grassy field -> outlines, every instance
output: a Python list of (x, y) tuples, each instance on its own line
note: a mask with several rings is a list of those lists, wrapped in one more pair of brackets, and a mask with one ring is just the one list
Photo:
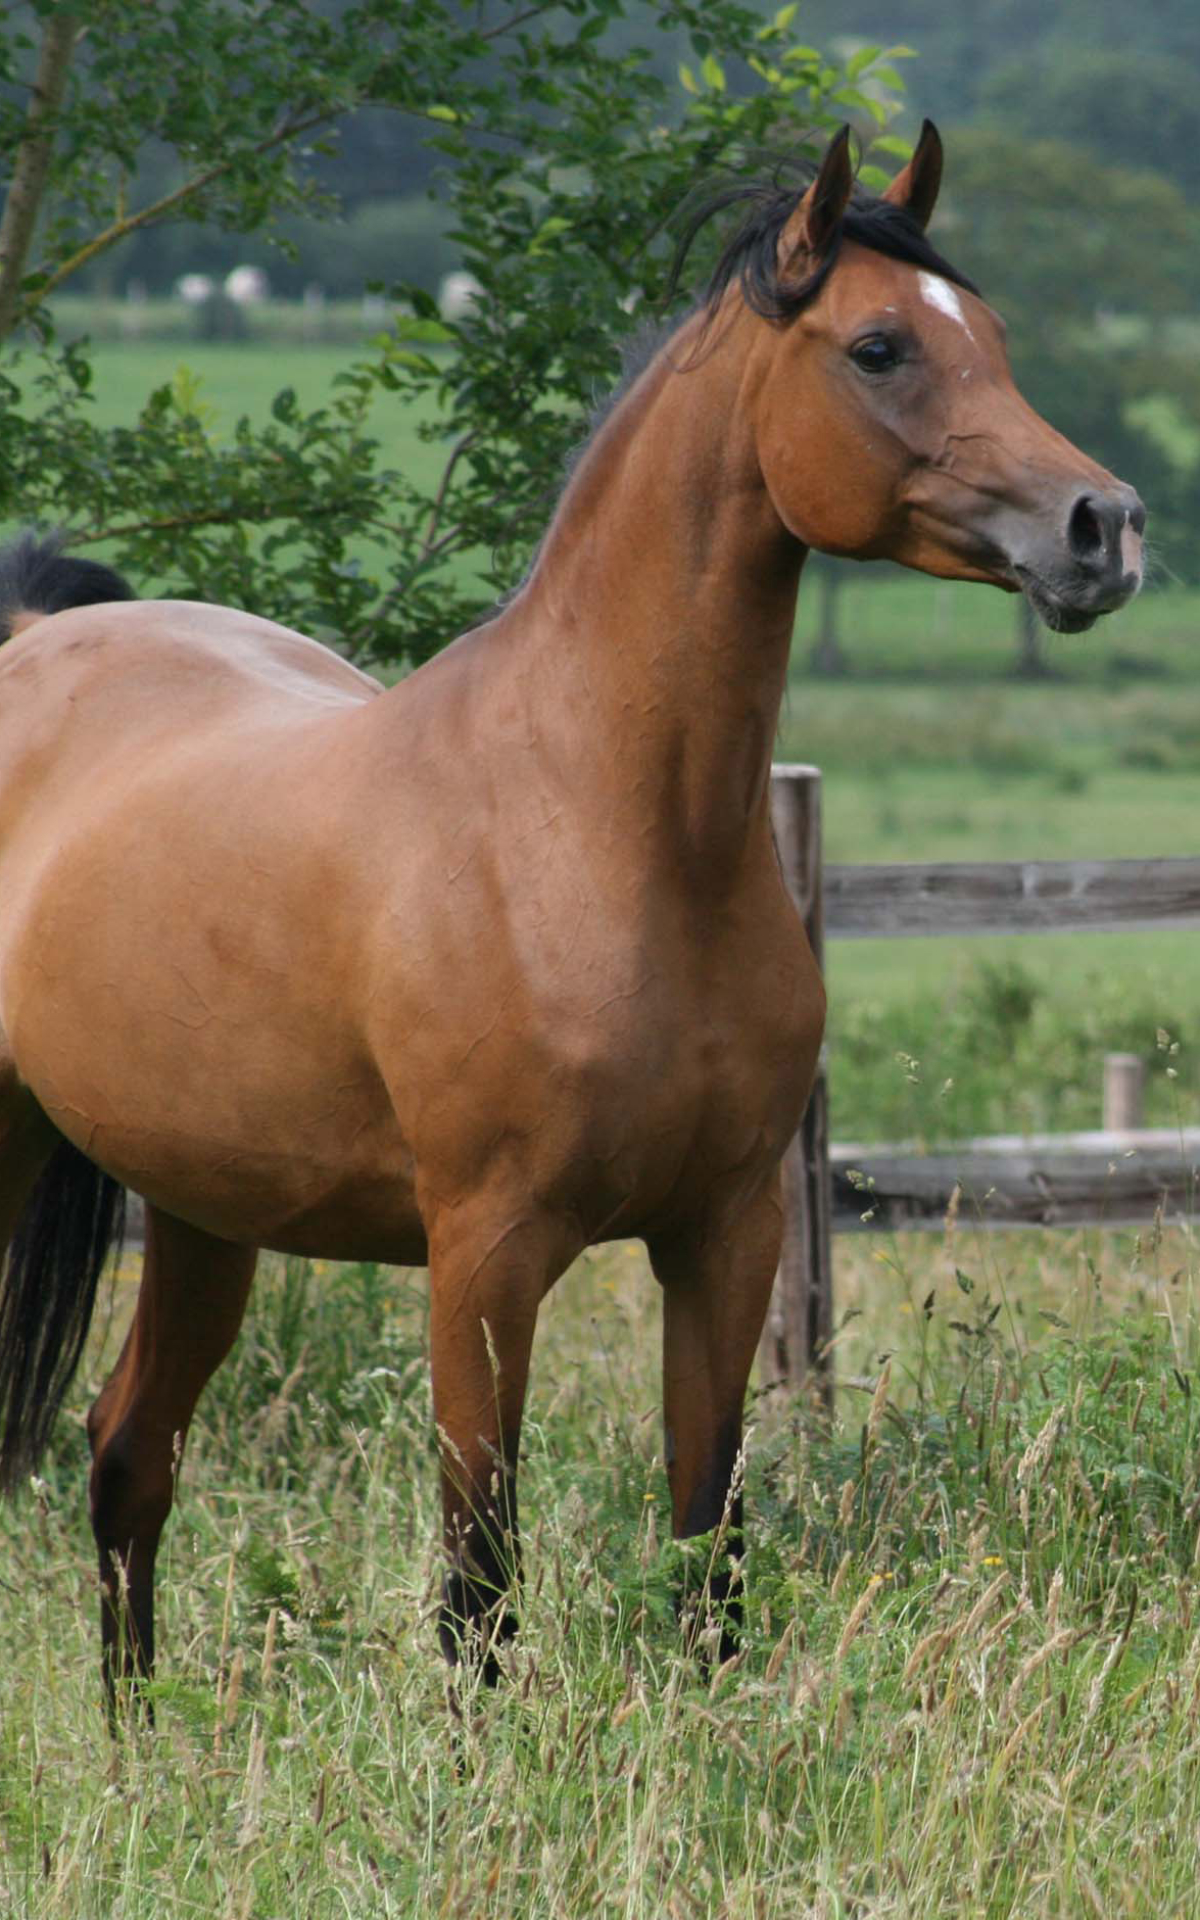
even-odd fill
[[(811, 759), (823, 768), (827, 858), (844, 861), (1109, 858), (1193, 854), (1200, 850), (1200, 676), (1189, 677), (1188, 648), (1200, 610), (1191, 596), (1162, 594), (1145, 602), (1147, 672), (1103, 679), (1086, 652), (1111, 645), (1102, 633), (1077, 641), (1061, 679), (1031, 686), (1000, 677), (975, 683), (884, 675), (836, 683), (793, 678), (780, 744), (781, 757)], [(1150, 1069), (1150, 1117), (1169, 1125), (1183, 1094), (1194, 1109), (1200, 1086), (1194, 1057), (1200, 999), (1194, 935), (1138, 934), (829, 943), (834, 1129), (844, 1137), (872, 1138), (1099, 1125), (1100, 1060), (1107, 1049), (1140, 1051)], [(903, 627), (928, 584), (884, 581), (874, 615)], [(1182, 1045), (1169, 1064), (1156, 1043), (1161, 1029)], [(919, 1084), (899, 1056), (921, 1061)], [(976, 589), (983, 610), (1003, 601)], [(1168, 1084), (1166, 1064), (1181, 1076)]]
[(837, 1415), (757, 1406), (748, 1452), (750, 1624), (741, 1662), (709, 1678), (680, 1656), (671, 1605), (682, 1562), (669, 1534), (658, 1415), (656, 1293), (637, 1247), (618, 1247), (581, 1262), (546, 1305), (522, 1464), (528, 1571), (522, 1630), (495, 1695), (468, 1699), (456, 1734), (434, 1641), (436, 1503), (421, 1281), (367, 1270), (278, 1269), (261, 1284), (243, 1340), (203, 1404), (162, 1560), (157, 1728), (109, 1740), (98, 1696), (92, 1551), (83, 1514), (82, 1384), (41, 1482), (0, 1516), (0, 1912), (27, 1920), (146, 1920), (166, 1914), (290, 1920), (344, 1916), (668, 1920), (931, 1920), (1194, 1915), (1200, 1804), (1200, 1593), (1197, 1588), (1196, 1263), (1192, 1239), (957, 1235), (851, 1249), (842, 1262)]

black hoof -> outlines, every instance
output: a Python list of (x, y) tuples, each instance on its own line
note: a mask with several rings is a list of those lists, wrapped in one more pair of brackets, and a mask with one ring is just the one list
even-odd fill
[(498, 1683), (501, 1670), (496, 1649), (514, 1637), (518, 1624), (516, 1615), (506, 1607), (494, 1588), (481, 1589), (480, 1584), (457, 1572), (446, 1575), (439, 1618), (439, 1640), (444, 1657), (451, 1666), (478, 1670), (484, 1684), (492, 1688)]
[(713, 1575), (699, 1592), (680, 1591), (676, 1598), (676, 1617), (683, 1635), (685, 1649), (696, 1657), (706, 1675), (741, 1652), (743, 1647), (744, 1593), (741, 1579), (724, 1570)]

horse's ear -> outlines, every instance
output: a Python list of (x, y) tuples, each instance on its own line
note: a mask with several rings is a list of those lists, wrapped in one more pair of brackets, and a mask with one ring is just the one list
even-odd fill
[(839, 226), (854, 184), (850, 152), (851, 128), (846, 124), (831, 141), (815, 179), (783, 227), (778, 244), (778, 263), (781, 274), (786, 274), (800, 256), (819, 258), (825, 253)]
[(927, 226), (937, 199), (943, 168), (943, 147), (939, 133), (931, 121), (925, 118), (912, 158), (893, 179), (882, 196), (887, 201), (910, 212), (923, 228)]

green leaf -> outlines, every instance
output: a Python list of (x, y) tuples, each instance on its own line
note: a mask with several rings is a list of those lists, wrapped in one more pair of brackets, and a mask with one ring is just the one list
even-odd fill
[(854, 87), (840, 87), (831, 94), (831, 99), (842, 104), (850, 106), (868, 114), (879, 124), (885, 123), (887, 116), (886, 111), (879, 102)]
[(464, 117), (454, 109), (443, 104), (439, 104), (422, 109), (426, 118), (451, 124), (460, 124)]
[(710, 53), (705, 56), (702, 63), (701, 72), (707, 84), (714, 92), (723, 93), (726, 87), (726, 80), (724, 70), (714, 55)]
[(791, 3), (778, 9), (773, 18), (758, 29), (755, 37), (760, 41), (778, 39), (788, 30), (798, 10), (797, 0), (791, 0)]
[(527, 255), (533, 255), (541, 251), (551, 242), (570, 229), (572, 224), (568, 218), (561, 216), (551, 216), (544, 221), (532, 238), (527, 249)]
[(865, 46), (854, 53), (847, 62), (845, 70), (847, 78), (853, 80), (877, 59), (881, 57), (882, 49), (877, 46)]
[(454, 330), (439, 318), (417, 318), (401, 315), (397, 322), (397, 330), (401, 337), (407, 340), (423, 341), (432, 344), (449, 342), (454, 339)]
[(693, 72), (688, 65), (681, 63), (678, 69), (678, 76), (681, 84), (686, 91), (694, 95), (698, 94), (700, 90)]

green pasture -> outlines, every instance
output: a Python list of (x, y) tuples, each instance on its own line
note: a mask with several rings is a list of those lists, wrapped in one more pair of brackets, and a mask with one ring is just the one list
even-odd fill
[[(843, 680), (817, 680), (808, 671), (818, 594), (802, 587), (792, 671), (779, 740), (779, 757), (813, 761), (823, 768), (827, 857), (843, 861), (1093, 858), (1193, 853), (1200, 850), (1200, 596), (1159, 578), (1133, 607), (1082, 636), (1047, 636), (1048, 677), (1029, 683), (1014, 678), (1015, 608), (1010, 595), (863, 565), (844, 569), (837, 617), (850, 672)], [(829, 956), (835, 1132), (855, 1138), (1097, 1124), (1101, 1057), (1109, 1046), (1135, 1046), (1152, 1066), (1150, 1118), (1167, 1121), (1200, 1093), (1188, 1046), (1200, 1013), (1194, 936), (1142, 934), (995, 940), (831, 943)], [(94, 407), (100, 420), (129, 420), (149, 390), (187, 368), (187, 381), (218, 430), (244, 412), (263, 414), (280, 386), (294, 385), (304, 406), (319, 406), (350, 350), (318, 345), (144, 341), (97, 347)], [(442, 455), (400, 403), (381, 393), (371, 419), (387, 459), (435, 485)], [(1158, 1029), (1183, 1043), (1167, 1082)], [(997, 994), (1007, 1007), (1029, 1008), (1019, 1027), (996, 1017)]]
[[(184, 339), (97, 343), (93, 358), (92, 414), (99, 425), (129, 424), (153, 389), (174, 382), (183, 368), (189, 394), (198, 401), (205, 423), (214, 430), (231, 429), (242, 414), (265, 421), (275, 394), (287, 387), (295, 388), (302, 407), (314, 408), (334, 398), (336, 378), (357, 355), (354, 346), (296, 345), (276, 341), (220, 343)], [(388, 463), (403, 464), (420, 482), (434, 484), (442, 468), (437, 447), (421, 441), (409, 411), (398, 421), (399, 405), (381, 391), (373, 412), (372, 426), (386, 450)], [(360, 357), (370, 358), (371, 349), (364, 338)]]
[(160, 1659), (152, 1733), (134, 1719), (110, 1740), (99, 1696), (93, 1551), (85, 1517), (83, 1408), (115, 1351), (131, 1288), (102, 1303), (98, 1333), (39, 1481), (0, 1511), (0, 1911), (18, 1920), (419, 1920), (884, 1920), (1186, 1920), (1195, 1913), (1200, 1794), (1196, 1256), (1192, 1236), (972, 1235), (845, 1244), (839, 1271), (838, 1405), (832, 1422), (807, 1405), (753, 1405), (747, 1455), (749, 1623), (742, 1657), (714, 1674), (681, 1656), (673, 1603), (686, 1563), (701, 1578), (711, 1543), (671, 1543), (658, 1411), (658, 1295), (639, 1248), (621, 1245), (582, 1260), (546, 1303), (521, 1465), (527, 1572), (521, 1630), (494, 1695), (467, 1688), (453, 1717), (435, 1641), (438, 1523), (422, 1277), (277, 1265), (262, 1276), (241, 1341), (201, 1405), (160, 1561)]

